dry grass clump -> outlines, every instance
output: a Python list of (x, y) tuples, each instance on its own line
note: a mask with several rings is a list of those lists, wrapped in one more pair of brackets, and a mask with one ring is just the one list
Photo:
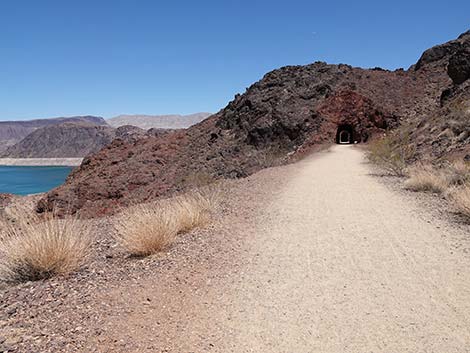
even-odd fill
[(368, 160), (377, 165), (388, 174), (396, 176), (405, 176), (408, 165), (415, 155), (415, 150), (409, 142), (409, 133), (406, 131), (397, 131), (377, 140), (371, 142), (368, 146)]
[(461, 161), (445, 162), (439, 169), (430, 165), (417, 165), (409, 170), (409, 177), (405, 182), (405, 188), (414, 191), (421, 191), (439, 193), (443, 193), (444, 195), (455, 208), (457, 212), (470, 218), (470, 167), (468, 163)]
[(449, 186), (448, 176), (441, 171), (434, 168), (430, 165), (420, 165), (409, 169), (409, 178), (405, 181), (404, 185), (406, 189), (414, 191), (420, 191), (438, 193), (442, 193), (446, 191)]
[(79, 268), (89, 253), (91, 241), (91, 234), (89, 223), (81, 221), (74, 217), (59, 219), (53, 214), (47, 214), (40, 218), (25, 213), (21, 218), (17, 212), (15, 222), (4, 220), (0, 222), (1, 229), (0, 234), (0, 280), (7, 282), (18, 282), (44, 279), (56, 275), (69, 273)]
[(131, 256), (147, 256), (161, 251), (170, 246), (178, 234), (188, 232), (196, 228), (206, 226), (210, 219), (210, 214), (214, 206), (214, 192), (205, 192), (195, 191), (190, 193), (157, 203), (150, 203), (137, 205), (129, 208), (121, 213), (116, 221), (116, 238)]
[(195, 228), (206, 226), (210, 220), (210, 213), (213, 206), (212, 201), (209, 197), (198, 192), (195, 192), (191, 194), (178, 197), (173, 201), (174, 203), (169, 206), (177, 221), (178, 229), (178, 233), (185, 233), (190, 231)]
[(470, 218), (470, 185), (466, 185), (464, 186), (459, 188), (455, 188), (450, 194), (450, 198), (456, 209), (459, 213), (465, 216)]
[(447, 163), (444, 168), (446, 172), (448, 179), (450, 185), (464, 185), (470, 183), (470, 163), (459, 160), (457, 161)]
[(174, 216), (166, 209), (155, 203), (132, 206), (120, 215), (116, 222), (116, 238), (121, 245), (133, 256), (147, 256), (162, 250), (172, 243), (176, 236), (178, 228)]

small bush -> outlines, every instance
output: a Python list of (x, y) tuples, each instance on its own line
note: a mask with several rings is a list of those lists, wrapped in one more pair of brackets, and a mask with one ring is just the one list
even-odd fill
[(116, 223), (116, 237), (119, 243), (133, 256), (147, 256), (165, 249), (168, 245), (172, 243), (177, 233), (177, 225), (173, 214), (164, 209), (157, 204), (141, 204), (130, 208), (121, 214)]
[(210, 212), (213, 206), (210, 199), (197, 191), (189, 196), (181, 196), (176, 199), (174, 204), (169, 208), (173, 208), (173, 212), (177, 221), (179, 233), (186, 233), (197, 227), (202, 227), (208, 224), (210, 219)]
[(187, 188), (201, 188), (212, 184), (216, 181), (213, 175), (210, 174), (206, 172), (201, 171), (185, 176), (177, 181), (177, 184), (181, 184), (183, 186)]
[(462, 161), (458, 161), (450, 162), (445, 165), (444, 168), (448, 177), (449, 184), (457, 186), (462, 185), (468, 184), (470, 181), (470, 163)]
[(18, 218), (14, 223), (3, 220), (1, 225), (0, 244), (0, 280), (8, 282), (17, 282), (38, 280), (61, 274), (66, 274), (78, 269), (88, 255), (91, 242), (91, 234), (89, 224), (81, 221), (76, 218), (70, 218), (58, 219), (54, 214), (47, 214), (40, 218), (26, 214)]
[(116, 222), (116, 237), (118, 241), (126, 250), (131, 256), (147, 256), (163, 250), (172, 244), (178, 233), (187, 233), (195, 228), (204, 226), (210, 221), (210, 213), (214, 206), (214, 192), (208, 190), (204, 193), (196, 191), (190, 193), (157, 203), (151, 203), (143, 204), (131, 207), (121, 213)]
[(441, 171), (434, 168), (430, 165), (420, 165), (410, 169), (409, 172), (409, 178), (406, 180), (404, 185), (406, 189), (414, 191), (421, 191), (437, 193), (442, 193), (448, 189), (449, 185), (448, 177)]
[(388, 174), (396, 176), (402, 176), (406, 175), (407, 166), (413, 158), (415, 154), (415, 150), (409, 142), (409, 133), (405, 131), (397, 131), (386, 136), (381, 139), (371, 142), (368, 147), (368, 158), (372, 163), (376, 164)]
[(451, 193), (450, 199), (456, 208), (457, 211), (461, 214), (470, 218), (470, 188), (469, 184), (459, 188), (455, 188)]

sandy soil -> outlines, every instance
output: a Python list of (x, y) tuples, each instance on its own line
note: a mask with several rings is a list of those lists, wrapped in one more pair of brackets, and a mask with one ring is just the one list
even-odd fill
[(130, 288), (121, 288), (105, 297), (118, 307), (128, 309), (111, 319), (106, 335), (98, 345), (103, 352), (113, 348), (118, 351), (229, 352), (470, 352), (470, 259), (453, 247), (464, 238), (467, 234), (443, 221), (431, 217), (400, 194), (394, 193), (372, 176), (360, 150), (350, 146), (337, 146), (330, 152), (290, 167), (292, 178), (271, 197), (253, 219), (234, 225), (233, 233), (242, 232), (248, 233), (240, 247), (231, 253), (231, 260), (213, 261), (213, 266), (202, 266), (182, 283), (178, 283), (178, 271), (156, 282), (148, 279)]
[(400, 192), (372, 174), (360, 150), (352, 146), (336, 146), (329, 152), (323, 152), (293, 165), (265, 170), (246, 179), (226, 184), (228, 204), (222, 207), (211, 228), (182, 237), (168, 252), (142, 260), (127, 260), (111, 242), (105, 223), (98, 224), (102, 237), (94, 261), (82, 272), (68, 279), (61, 278), (17, 287), (0, 294), (0, 340), (22, 352), (287, 352), (470, 352), (470, 319), (469, 226), (455, 224), (448, 214), (429, 210), (415, 194)]

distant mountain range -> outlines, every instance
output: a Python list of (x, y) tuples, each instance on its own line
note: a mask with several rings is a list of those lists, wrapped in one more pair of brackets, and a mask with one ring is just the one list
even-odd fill
[(142, 115), (123, 115), (107, 120), (100, 117), (90, 116), (81, 116), (66, 118), (39, 119), (26, 121), (0, 121), (0, 157), (19, 158), (65, 158), (82, 157), (95, 152), (107, 145), (115, 138), (120, 138), (127, 141), (145, 137), (147, 134), (146, 130), (153, 129), (148, 133), (153, 136), (161, 130), (186, 128), (203, 120), (212, 114), (208, 113), (198, 113), (185, 116), (179, 115), (164, 115), (160, 116)]
[(117, 127), (125, 125), (132, 125), (147, 130), (151, 128), (166, 129), (180, 129), (187, 128), (200, 122), (210, 116), (213, 113), (202, 112), (188, 115), (121, 115), (108, 119), (107, 118), (107, 123), (113, 127)]
[(91, 153), (96, 152), (111, 142), (115, 136), (115, 130), (107, 125), (99, 125), (87, 122), (66, 122), (60, 124), (47, 126), (37, 129), (32, 132), (19, 142), (9, 147), (4, 151), (3, 155), (12, 158), (68, 158), (83, 157)]
[(98, 125), (107, 125), (106, 121), (101, 117), (89, 116), (77, 116), (73, 117), (64, 117), (45, 119), (37, 119), (25, 121), (0, 121), (0, 154), (9, 147), (14, 145), (19, 142), (35, 130), (49, 126), (56, 125), (67, 122), (72, 123), (86, 122)]

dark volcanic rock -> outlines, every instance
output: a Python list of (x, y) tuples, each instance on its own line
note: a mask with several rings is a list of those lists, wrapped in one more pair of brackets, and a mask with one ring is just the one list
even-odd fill
[(461, 35), (456, 41), (452, 41), (456, 48), (454, 52), (447, 53), (448, 63), (447, 72), (453, 82), (452, 86), (443, 89), (440, 98), (440, 108), (428, 114), (420, 116), (416, 121), (411, 121), (413, 127), (409, 144), (416, 150), (417, 159), (452, 159), (459, 158), (464, 159), (470, 156), (470, 45), (470, 31)]
[(464, 82), (470, 78), (470, 44), (467, 48), (460, 48), (455, 54), (450, 57), (448, 68), (448, 73), (452, 80), (454, 84), (460, 84)]
[(320, 62), (304, 66), (289, 66), (268, 73), (258, 82), (252, 85), (243, 95), (239, 95), (223, 110), (189, 129), (159, 134), (148, 133), (146, 138), (127, 141), (117, 139), (97, 153), (86, 158), (81, 166), (71, 174), (64, 185), (50, 192), (38, 203), (38, 210), (43, 211), (54, 207), (91, 216), (112, 213), (117, 206), (146, 201), (167, 195), (190, 186), (192, 180), (243, 177), (269, 166), (286, 161), (287, 157), (308, 151), (317, 144), (335, 142), (341, 129), (349, 131), (355, 141), (363, 141), (397, 126), (401, 121), (414, 122), (433, 114), (440, 109), (440, 99), (442, 91), (450, 86), (451, 82), (446, 72), (449, 60), (469, 38), (465, 35), (459, 39), (426, 51), (417, 64), (408, 71), (367, 70), (344, 65), (330, 65)]
[(398, 126), (398, 117), (384, 111), (370, 99), (353, 91), (341, 91), (327, 98), (321, 105), (318, 110), (320, 115), (328, 118), (326, 123), (321, 126), (324, 132), (319, 135), (328, 140), (334, 140), (336, 131), (334, 130), (339, 126), (344, 126), (348, 125), (354, 127), (353, 134), (353, 140), (359, 142), (366, 142), (373, 135), (384, 132), (385, 130)]
[(410, 144), (415, 148), (419, 159), (446, 159), (465, 158), (465, 156), (470, 155), (470, 82), (466, 81), (463, 85), (454, 87), (450, 92), (448, 96), (443, 102), (442, 107), (433, 113), (423, 117), (416, 122), (411, 132)]
[(460, 45), (457, 41), (452, 41), (447, 43), (433, 47), (425, 51), (417, 63), (415, 67), (416, 70), (421, 69), (423, 66), (433, 64), (441, 65), (445, 65), (448, 61), (449, 57), (459, 49)]

